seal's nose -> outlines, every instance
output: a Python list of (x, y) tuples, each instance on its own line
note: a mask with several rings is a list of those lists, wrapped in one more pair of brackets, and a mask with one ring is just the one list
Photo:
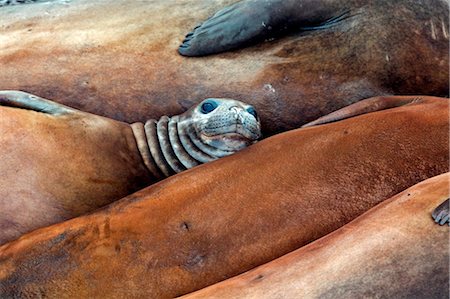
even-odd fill
[(230, 111), (234, 113), (235, 116), (238, 123), (243, 124), (244, 124), (245, 120), (243, 113), (241, 113), (245, 110), (242, 108), (237, 106), (233, 106), (229, 108)]
[(229, 107), (229, 110), (234, 112), (238, 112), (239, 111), (239, 107), (237, 106), (233, 106)]

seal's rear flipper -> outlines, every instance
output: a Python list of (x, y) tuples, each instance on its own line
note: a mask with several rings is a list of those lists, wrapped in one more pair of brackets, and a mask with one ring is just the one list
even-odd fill
[(335, 25), (349, 16), (349, 10), (337, 1), (313, 0), (244, 0), (222, 9), (203, 23), (196, 27), (185, 38), (178, 51), (183, 56), (200, 56), (218, 53), (242, 47), (271, 38), (277, 37), (294, 30), (304, 31), (324, 29)]
[(302, 126), (302, 128), (334, 122), (356, 116), (364, 114), (383, 110), (398, 107), (409, 104), (422, 102), (420, 97), (408, 96), (391, 96), (389, 97), (376, 97), (363, 100), (340, 109), (321, 117), (314, 121), (308, 123)]
[(57, 103), (25, 92), (12, 90), (7, 90), (5, 91), (0, 91), (0, 106), (12, 107), (17, 108), (25, 109), (48, 114), (55, 115), (60, 115), (75, 112), (76, 110), (66, 106)]
[(443, 225), (448, 222), (450, 227), (450, 222), (449, 207), (449, 203), (450, 199), (447, 199), (441, 204), (432, 212), (432, 216), (436, 223), (438, 223), (439, 225)]

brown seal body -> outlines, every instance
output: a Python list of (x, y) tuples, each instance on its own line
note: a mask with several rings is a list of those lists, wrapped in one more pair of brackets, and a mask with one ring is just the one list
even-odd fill
[(352, 220), (378, 203), (425, 179), (448, 171), (449, 116), (447, 99), (419, 98), (411, 103), (397, 108), (371, 113), (330, 124), (296, 130), (271, 137), (247, 148), (235, 155), (212, 162), (174, 176), (116, 202), (105, 209), (59, 224), (38, 230), (0, 247), (0, 292), (7, 297), (40, 295), (54, 298), (75, 297), (104, 298), (143, 297), (148, 298), (171, 297), (183, 295), (236, 275), (281, 256), (329, 233)]
[(8, 107), (0, 107), (0, 168), (2, 175), (0, 182), (0, 244), (10, 241), (31, 230), (59, 222), (94, 210), (150, 184), (152, 177), (142, 161), (132, 130), (129, 124), (74, 110), (69, 113), (58, 114), (46, 113)]
[(79, 0), (65, 3), (58, 1), (0, 8), (0, 88), (22, 90), (52, 99), (81, 110), (127, 122), (142, 121), (164, 115), (176, 115), (203, 99), (209, 97), (231, 98), (248, 102), (260, 112), (264, 136), (299, 127), (303, 124), (344, 106), (369, 97), (390, 94), (421, 94), (448, 96), (448, 3), (440, 0), (415, 1), (411, 0), (345, 1), (345, 7), (336, 6), (336, 1), (297, 1), (299, 5), (308, 2), (308, 8), (314, 7), (309, 18), (333, 17), (330, 11), (342, 14), (343, 9), (350, 12), (348, 17), (325, 29), (293, 32), (286, 36), (237, 51), (201, 58), (187, 58), (176, 53), (182, 39), (194, 26), (235, 1), (229, 0), (190, 0), (174, 3), (163, 0), (149, 1), (99, 1)]
[(449, 290), (449, 226), (441, 227), (434, 223), (430, 215), (435, 208), (449, 197), (449, 185), (450, 177), (448, 173), (427, 180), (412, 187), (375, 207), (355, 220), (323, 238), (262, 266), (236, 277), (182, 298), (406, 298), (447, 298)]
[[(256, 110), (247, 104), (231, 99), (208, 99), (182, 114), (170, 118), (164, 115), (158, 122), (149, 119), (145, 125), (141, 123), (128, 124), (77, 110), (27, 93), (15, 91), (0, 91), (0, 172), (2, 176), (0, 183), (0, 244), (10, 241), (29, 231), (87, 213), (173, 174), (231, 154), (255, 142), (260, 136), (260, 127)], [(203, 111), (203, 106), (212, 110)], [(180, 165), (172, 170), (171, 165)]]

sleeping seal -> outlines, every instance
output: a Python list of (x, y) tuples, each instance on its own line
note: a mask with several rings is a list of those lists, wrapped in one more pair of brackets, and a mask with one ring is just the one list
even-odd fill
[[(207, 97), (231, 98), (247, 102), (256, 108), (261, 117), (264, 136), (296, 128), (319, 117), (360, 100), (375, 96), (397, 94), (421, 94), (448, 96), (449, 78), (448, 2), (441, 0), (410, 0), (344, 1), (332, 0), (244, 1), (224, 9), (236, 0), (187, 0), (174, 2), (164, 0), (142, 1), (100, 1), (79, 0), (66, 3), (58, 1), (0, 8), (0, 80), (2, 89), (21, 89), (81, 110), (128, 122), (141, 121), (166, 115), (179, 114)], [(221, 15), (197, 28), (184, 51), (193, 55), (198, 51), (225, 50), (217, 35), (222, 34), (224, 41), (235, 41), (238, 47), (242, 47), (249, 35), (240, 36), (235, 30), (240, 22), (267, 41), (231, 52), (200, 58), (187, 58), (178, 54), (177, 49), (184, 36), (197, 24), (222, 9)], [(259, 35), (254, 25), (263, 25), (263, 21), (268, 29), (270, 25), (277, 34)], [(285, 23), (287, 17), (295, 21), (292, 25)], [(264, 13), (268, 14), (268, 20), (258, 16)], [(314, 30), (305, 30), (315, 26)]]
[(449, 197), (449, 188), (450, 174), (446, 173), (419, 183), (373, 208), (355, 220), (326, 236), (293, 252), (239, 276), (235, 277), (182, 298), (248, 298), (408, 298), (447, 298), (449, 293), (449, 229), (434, 224), (430, 215), (435, 208)]
[[(423, 180), (449, 171), (449, 120), (448, 99), (409, 96), (409, 102), (402, 98), (403, 106), (365, 114), (332, 123), (296, 130), (270, 137), (235, 154), (173, 176), (114, 203), (102, 210), (33, 232), (0, 247), (0, 293), (7, 297), (31, 297), (38, 293), (41, 297), (124, 298), (171, 298), (191, 292), (236, 275), (268, 262), (315, 240), (337, 229), (384, 200)], [(382, 99), (369, 99), (369, 103), (378, 104)], [(427, 211), (427, 221), (436, 226)]]
[(207, 99), (180, 115), (172, 117), (163, 116), (158, 120), (149, 120), (144, 124), (140, 123), (128, 124), (87, 113), (26, 93), (14, 91), (0, 91), (0, 172), (2, 176), (0, 183), (0, 244), (18, 237), (22, 234), (37, 228), (65, 220), (89, 212), (170, 175), (233, 153), (249, 145), (260, 137), (260, 127), (257, 114), (252, 106), (230, 99)]

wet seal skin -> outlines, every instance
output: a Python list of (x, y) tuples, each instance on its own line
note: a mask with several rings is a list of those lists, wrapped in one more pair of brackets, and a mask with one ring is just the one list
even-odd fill
[(446, 173), (426, 180), (381, 203), (348, 224), (318, 240), (284, 256), (236, 277), (224, 281), (181, 298), (248, 298), (411, 298), (448, 298), (449, 282), (449, 265), (448, 261), (449, 245), (448, 239), (449, 231), (448, 227), (438, 227), (428, 218), (431, 211), (449, 195), (449, 186), (450, 174)]
[[(0, 247), (0, 293), (6, 297), (41, 295), (53, 298), (68, 297), (99, 298), (171, 298), (192, 292), (247, 271), (301, 247), (339, 228), (386, 199), (426, 179), (449, 171), (449, 103), (447, 99), (413, 96), (409, 97), (394, 97), (404, 105), (312, 127), (299, 129), (267, 138), (235, 154), (175, 175), (88, 215), (35, 231)], [(437, 233), (449, 228), (435, 225), (430, 216), (431, 211), (442, 202), (441, 198), (424, 210), (427, 225), (432, 225)], [(442, 244), (443, 238), (431, 243), (427, 240), (421, 252), (425, 255), (438, 249), (427, 247)], [(393, 247), (393, 252), (404, 252), (410, 247), (403, 244)], [(384, 221), (392, 221), (391, 228), (402, 223), (386, 217)], [(395, 209), (403, 216), (410, 215), (405, 209)], [(419, 225), (410, 227), (419, 231), (426, 228)], [(264, 274), (253, 283), (264, 282)], [(381, 103), (376, 99), (368, 99), (369, 103)], [(435, 277), (436, 283), (447, 277)], [(361, 233), (360, 237), (367, 239), (367, 234)], [(371, 271), (360, 266), (359, 271)], [(367, 225), (360, 229), (366, 230), (371, 228)], [(415, 220), (422, 222), (422, 215)]]
[[(230, 52), (198, 58), (191, 58), (179, 55), (177, 50), (185, 35), (217, 12), (237, 2), (232, 0), (184, 0), (175, 4), (166, 0), (140, 1), (101, 1), (77, 0), (63, 4), (55, 2), (5, 7), (0, 10), (0, 88), (24, 90), (78, 109), (129, 123), (157, 119), (162, 115), (178, 115), (207, 97), (230, 98), (243, 101), (255, 107), (261, 118), (264, 136), (298, 128), (302, 125), (341, 108), (370, 97), (397, 94), (423, 94), (448, 97), (449, 77), (448, 3), (442, 0), (354, 1), (313, 0), (297, 1), (261, 1), (261, 8), (253, 8), (250, 1), (235, 4), (232, 11), (223, 14), (223, 23), (212, 24), (201, 36), (199, 30), (190, 42), (191, 48), (202, 36), (206, 39), (216, 32), (241, 18), (264, 9), (268, 5), (273, 22), (272, 27), (283, 31), (263, 38), (269, 40)], [(302, 23), (302, 30), (294, 23), (286, 33), (282, 30), (285, 12), (295, 12), (296, 18), (288, 18)], [(251, 5), (243, 14), (238, 13), (242, 6)], [(240, 36), (226, 35), (229, 40), (239, 40)], [(253, 15), (247, 20), (256, 21), (260, 16)], [(315, 28), (305, 32), (305, 26)]]
[(94, 210), (173, 174), (231, 154), (252, 144), (261, 136), (259, 120), (256, 110), (250, 105), (230, 99), (209, 98), (180, 115), (170, 117), (164, 116), (158, 121), (149, 119), (145, 125), (141, 123), (128, 124), (80, 111), (31, 94), (17, 91), (0, 91), (0, 170), (2, 177), (0, 184), (0, 244), (10, 241), (31, 230), (66, 220)]

